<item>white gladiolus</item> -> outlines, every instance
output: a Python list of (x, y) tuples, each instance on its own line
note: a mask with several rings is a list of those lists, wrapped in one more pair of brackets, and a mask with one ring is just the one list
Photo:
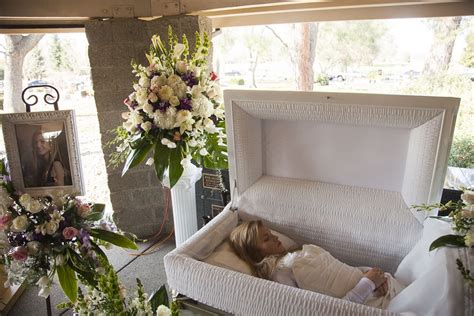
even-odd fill
[(146, 165), (150, 166), (153, 165), (154, 161), (154, 159), (150, 157), (150, 158), (147, 159), (146, 164)]
[(145, 122), (141, 124), (141, 128), (146, 132), (148, 132), (152, 127), (152, 123), (148, 121)]
[(209, 154), (206, 148), (202, 148), (199, 152), (200, 155), (205, 156)]
[(188, 145), (191, 147), (196, 147), (197, 145), (197, 141), (195, 139), (191, 139), (188, 141)]
[(177, 43), (174, 47), (173, 52), (173, 57), (178, 58), (179, 58), (184, 51), (185, 49), (185, 45), (181, 43)]

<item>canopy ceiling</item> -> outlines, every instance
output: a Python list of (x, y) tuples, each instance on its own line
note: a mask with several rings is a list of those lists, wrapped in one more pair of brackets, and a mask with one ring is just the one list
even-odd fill
[(132, 17), (150, 19), (171, 15), (184, 14), (200, 15), (207, 16), (212, 19), (214, 27), (317, 21), (394, 18), (474, 15), (474, 1), (447, 0), (403, 1), (379, 0), (362, 0), (358, 1), (350, 0), (244, 0), (173, 0), (76, 0), (0, 0), (0, 28), (4, 31), (27, 28), (82, 27), (88, 19), (127, 18)]

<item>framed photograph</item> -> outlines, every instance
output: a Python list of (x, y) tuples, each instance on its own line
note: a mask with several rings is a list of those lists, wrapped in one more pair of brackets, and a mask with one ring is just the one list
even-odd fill
[(70, 110), (1, 114), (4, 139), (11, 176), (15, 189), (34, 196), (45, 196), (60, 192), (83, 195), (84, 192), (74, 112)]

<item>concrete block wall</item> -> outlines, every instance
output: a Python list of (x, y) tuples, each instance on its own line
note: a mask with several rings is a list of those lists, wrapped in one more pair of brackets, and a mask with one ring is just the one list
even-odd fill
[[(149, 49), (152, 35), (157, 34), (167, 41), (168, 24), (172, 26), (174, 31), (180, 36), (185, 33), (193, 50), (195, 39), (195, 32), (212, 34), (211, 23), (208, 18), (196, 16), (172, 16), (149, 21), (143, 21), (131, 18), (115, 19), (103, 21), (91, 21), (86, 24), (86, 33), (89, 44), (89, 56), (91, 68), (91, 73), (100, 128), (104, 159), (108, 162), (108, 156), (115, 148), (104, 146), (114, 137), (109, 131), (122, 124), (121, 113), (128, 110), (122, 101), (132, 92), (132, 82), (134, 78), (130, 64), (132, 59), (142, 64), (147, 64), (145, 54)], [(131, 232), (140, 237), (149, 237), (158, 232), (162, 223), (165, 203), (165, 192), (155, 175), (153, 168), (143, 164), (128, 171), (125, 176), (121, 178), (121, 168), (107, 167), (108, 183), (111, 194), (111, 201), (115, 220), (119, 228), (125, 231)], [(172, 227), (172, 216), (164, 229), (169, 232)]]

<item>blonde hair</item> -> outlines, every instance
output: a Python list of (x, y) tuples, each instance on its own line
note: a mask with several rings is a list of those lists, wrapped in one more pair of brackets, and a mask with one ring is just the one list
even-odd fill
[(264, 225), (260, 220), (254, 221), (245, 222), (236, 227), (231, 233), (229, 237), (230, 242), (234, 250), (239, 257), (250, 265), (255, 276), (267, 279), (269, 279), (276, 267), (280, 258), (284, 255), (274, 256), (263, 256), (258, 248), (260, 228)]

